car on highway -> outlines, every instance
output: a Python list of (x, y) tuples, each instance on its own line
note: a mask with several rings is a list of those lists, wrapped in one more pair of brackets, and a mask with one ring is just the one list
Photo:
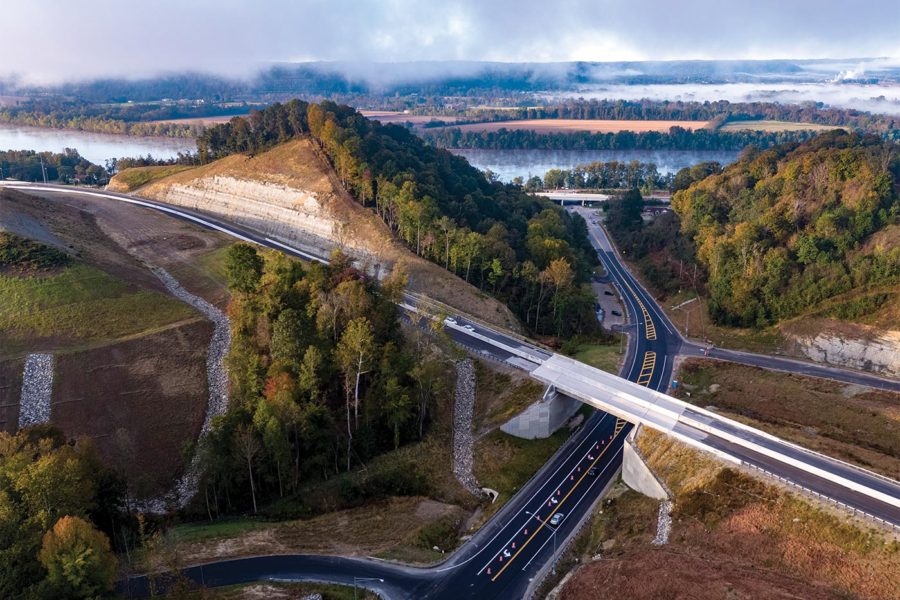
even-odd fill
[(553, 516), (550, 520), (550, 524), (554, 526), (558, 526), (561, 522), (565, 516), (564, 513), (557, 513), (553, 515)]
[(465, 329), (469, 331), (473, 331), (475, 330), (473, 326), (469, 324), (466, 324), (462, 327)]
[(592, 467), (592, 468), (589, 469), (588, 474), (591, 477), (595, 477), (598, 475), (598, 471), (597, 469)]
[(447, 317), (444, 319), (444, 323), (450, 325), (457, 325), (457, 322), (455, 318), (451, 317)]

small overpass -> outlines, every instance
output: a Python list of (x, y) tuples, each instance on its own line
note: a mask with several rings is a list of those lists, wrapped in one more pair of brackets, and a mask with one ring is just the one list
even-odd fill
[(565, 190), (555, 190), (553, 191), (543, 191), (535, 192), (535, 194), (549, 199), (561, 205), (571, 205), (592, 206), (596, 204), (605, 203), (611, 197), (609, 194), (591, 193), (583, 193)]

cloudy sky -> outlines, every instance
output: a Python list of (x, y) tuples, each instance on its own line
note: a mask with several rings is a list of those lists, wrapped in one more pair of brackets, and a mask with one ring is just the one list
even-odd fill
[(11, 0), (4, 3), (3, 32), (0, 36), (0, 77), (14, 74), (28, 82), (51, 82), (100, 76), (143, 76), (166, 72), (192, 70), (244, 76), (271, 61), (339, 60), (344, 61), (479, 60), (516, 61), (619, 60), (900, 56), (900, 2), (894, 0), (424, 0), (101, 0)]

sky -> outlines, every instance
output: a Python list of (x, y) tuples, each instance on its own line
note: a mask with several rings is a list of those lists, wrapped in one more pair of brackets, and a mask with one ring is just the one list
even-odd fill
[(900, 57), (900, 0), (449, 0), (77, 0), (12, 0), (4, 3), (4, 26), (0, 41), (0, 77), (16, 76), (25, 83), (49, 83), (109, 76), (142, 77), (187, 70), (246, 77), (272, 61), (411, 61), (474, 60), (539, 62), (580, 60), (599, 61), (688, 59), (730, 59)]

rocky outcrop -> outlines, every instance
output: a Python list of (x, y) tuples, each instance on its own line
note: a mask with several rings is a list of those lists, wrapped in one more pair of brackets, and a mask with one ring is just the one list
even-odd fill
[(837, 366), (852, 368), (895, 377), (900, 376), (900, 331), (892, 331), (880, 332), (867, 339), (856, 337), (850, 337), (833, 332), (824, 331), (814, 335), (790, 335), (794, 351), (798, 354), (815, 361)]
[(328, 197), (318, 192), (271, 182), (250, 180), (224, 175), (214, 175), (193, 180), (190, 184), (175, 183), (166, 187), (161, 187), (151, 195), (164, 202), (219, 216), (265, 233), (274, 238), (291, 243), (319, 255), (326, 255), (336, 248), (349, 249), (356, 256), (364, 260), (375, 261), (374, 256), (367, 250), (362, 239), (349, 231), (347, 224), (333, 217), (327, 207)]

